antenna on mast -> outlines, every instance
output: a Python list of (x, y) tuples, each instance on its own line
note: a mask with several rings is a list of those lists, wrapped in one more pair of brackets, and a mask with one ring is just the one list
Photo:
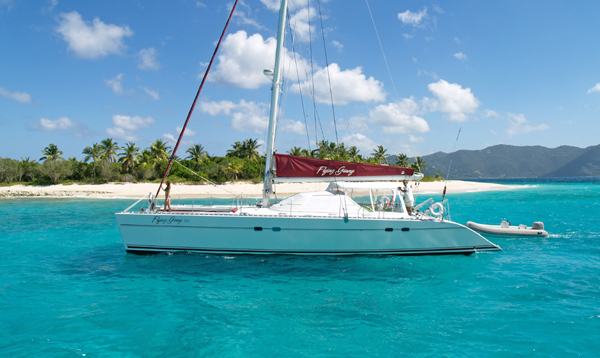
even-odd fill
[(444, 200), (446, 193), (447, 179), (448, 181), (451, 166), (453, 158), (453, 156), (455, 152), (456, 145), (458, 141), (462, 128), (463, 127), (460, 127), (456, 140), (454, 146), (451, 156), (451, 158), (447, 174), (445, 181), (445, 185), (444, 187), (442, 201)]

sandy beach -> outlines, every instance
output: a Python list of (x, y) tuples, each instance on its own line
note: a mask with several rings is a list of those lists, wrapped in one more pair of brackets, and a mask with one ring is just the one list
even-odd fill
[[(77, 197), (100, 198), (140, 198), (151, 192), (155, 194), (158, 188), (158, 183), (109, 183), (94, 185), (81, 185), (77, 184), (67, 185), (35, 186), (16, 185), (0, 188), (0, 197), (6, 198), (13, 197)], [(247, 197), (258, 197), (262, 195), (262, 184), (238, 182), (219, 185), (207, 185), (173, 184), (172, 198), (232, 197), (240, 195)], [(486, 191), (509, 190), (515, 187), (499, 184), (452, 180), (447, 182), (447, 189), (449, 193), (457, 193)], [(287, 183), (275, 185), (278, 197), (287, 196), (302, 192), (324, 190), (328, 187), (328, 183)], [(416, 194), (438, 194), (442, 193), (445, 183), (441, 182), (423, 182), (418, 185), (414, 182), (409, 182)]]

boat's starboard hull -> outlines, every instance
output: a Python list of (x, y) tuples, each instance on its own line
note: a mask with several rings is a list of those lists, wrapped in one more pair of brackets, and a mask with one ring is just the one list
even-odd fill
[(226, 254), (293, 254), (316, 255), (384, 254), (395, 255), (468, 254), (478, 251), (500, 250), (500, 248), (466, 227), (456, 223), (427, 220), (395, 220), (329, 217), (306, 217), (237, 215), (223, 214), (117, 213), (117, 220), (126, 251), (134, 253), (181, 251)]

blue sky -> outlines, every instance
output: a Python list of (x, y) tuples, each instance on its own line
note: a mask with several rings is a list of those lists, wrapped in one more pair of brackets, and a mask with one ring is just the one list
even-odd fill
[[(294, 146), (314, 148), (315, 140), (336, 140), (329, 85), (331, 81), (338, 140), (359, 148), (367, 156), (375, 145), (381, 144), (392, 154), (424, 155), (439, 151), (451, 152), (460, 126), (463, 130), (456, 149), (480, 149), (497, 144), (584, 147), (599, 144), (600, 94), (600, 1), (530, 1), (369, 1), (389, 70), (384, 59), (366, 1), (321, 0), (320, 7), (317, 1), (293, 0), (289, 7), (296, 40), (294, 50), (288, 33), (284, 90), (276, 147), (282, 153)], [(159, 137), (174, 145), (233, 2), (197, 1), (145, 2), (124, 0), (95, 2), (0, 0), (0, 156), (18, 159), (22, 157), (40, 158), (42, 149), (53, 142), (69, 157), (82, 158), (83, 148), (111, 136), (121, 145), (131, 140), (143, 148)], [(240, 2), (184, 138), (180, 155), (193, 143), (201, 143), (211, 154), (224, 155), (233, 142), (255, 137), (264, 142), (271, 86), (261, 70), (273, 67), (278, 0), (247, 0)], [(315, 106), (309, 94), (314, 87)], [(315, 134), (315, 107), (318, 117)]]

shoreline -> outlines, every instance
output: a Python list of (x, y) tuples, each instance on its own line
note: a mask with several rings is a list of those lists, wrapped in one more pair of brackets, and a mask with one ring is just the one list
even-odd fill
[[(109, 183), (105, 184), (82, 184), (38, 186), (17, 185), (5, 187), (0, 187), (0, 198), (38, 198), (42, 197), (55, 198), (92, 198), (115, 199), (140, 198), (146, 196), (150, 193), (155, 194), (158, 189), (159, 183)], [(246, 197), (262, 197), (262, 183), (257, 184), (244, 182), (238, 182), (219, 185), (172, 184), (172, 198), (230, 198), (242, 195)], [(447, 193), (460, 193), (511, 190), (521, 186), (453, 180), (446, 181), (422, 182), (417, 185), (412, 180), (409, 183), (417, 195), (431, 194), (442, 194), (445, 183), (447, 183)], [(330, 183), (283, 183), (274, 185), (278, 197), (285, 197), (302, 192), (317, 191), (325, 190)]]

